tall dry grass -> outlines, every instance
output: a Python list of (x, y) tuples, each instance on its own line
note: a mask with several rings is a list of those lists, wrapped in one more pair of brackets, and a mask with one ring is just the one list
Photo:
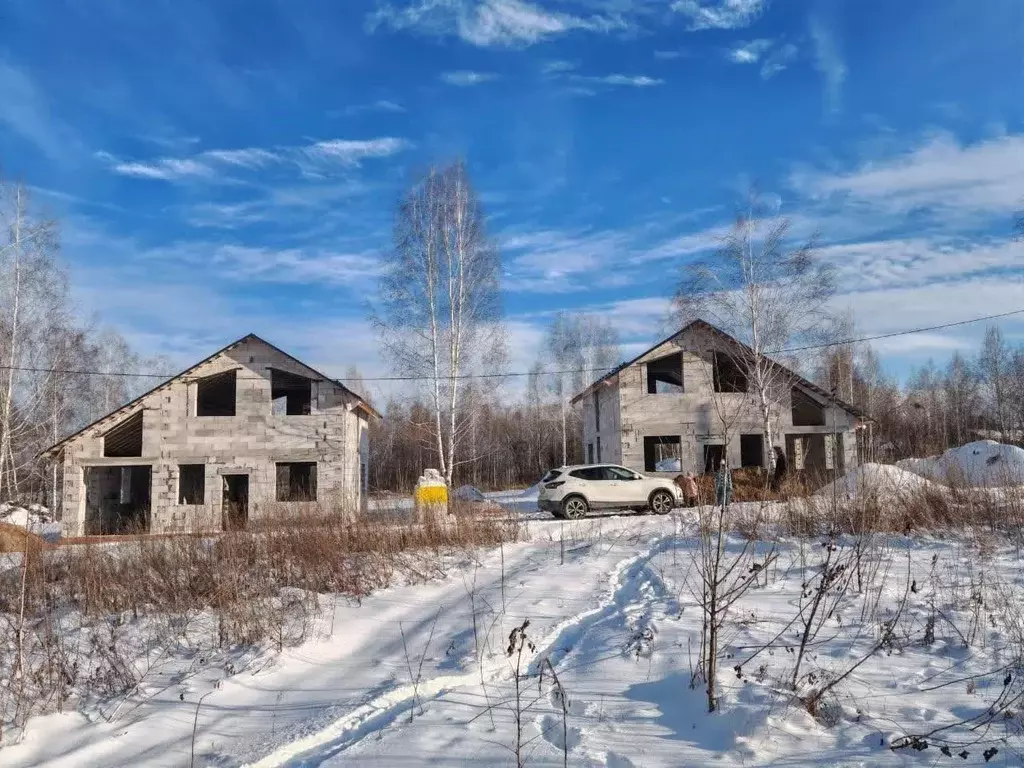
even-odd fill
[(299, 518), (274, 510), (247, 530), (222, 534), (157, 537), (137, 536), (122, 541), (29, 550), (20, 564), (0, 574), (0, 726), (9, 735), (18, 731), (31, 714), (61, 709), (71, 700), (115, 698), (130, 695), (146, 672), (135, 663), (141, 651), (187, 642), (200, 645), (199, 655), (211, 658), (245, 646), (284, 646), (305, 640), (314, 633), (328, 602), (321, 595), (341, 595), (355, 601), (397, 580), (416, 581), (441, 576), (455, 557), (519, 537), (515, 518), (456, 514), (421, 524), (352, 520), (351, 516), (318, 509)]

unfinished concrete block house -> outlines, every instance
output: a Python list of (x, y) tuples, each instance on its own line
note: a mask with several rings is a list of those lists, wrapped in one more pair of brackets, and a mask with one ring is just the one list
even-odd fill
[(251, 333), (227, 346), (178, 375), (51, 447), (43, 454), (63, 465), (62, 524), (64, 536), (226, 530), (244, 527), (248, 521), (271, 515), (321, 511), (353, 513), (360, 508), (365, 487), (368, 420), (380, 415), (357, 394)]
[[(736, 360), (749, 349), (735, 338), (699, 319), (611, 372), (574, 397), (573, 403), (582, 403), (583, 447), (586, 462), (610, 462), (643, 472), (712, 472), (724, 458), (730, 467), (755, 467), (767, 464), (760, 411)], [(811, 475), (834, 469), (845, 471), (858, 465), (858, 431), (869, 419), (860, 409), (832, 397), (830, 393), (780, 365), (780, 390), (772, 395), (774, 442), (786, 452), (791, 469)], [(726, 444), (722, 413), (730, 423)]]

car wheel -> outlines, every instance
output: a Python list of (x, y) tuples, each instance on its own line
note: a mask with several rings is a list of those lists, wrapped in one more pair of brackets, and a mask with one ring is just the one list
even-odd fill
[(662, 515), (668, 514), (674, 508), (674, 500), (671, 494), (663, 490), (655, 492), (650, 498), (650, 508), (655, 514)]
[(576, 519), (581, 518), (587, 515), (589, 511), (589, 506), (586, 500), (580, 496), (573, 496), (564, 500), (562, 504), (562, 516), (571, 519)]

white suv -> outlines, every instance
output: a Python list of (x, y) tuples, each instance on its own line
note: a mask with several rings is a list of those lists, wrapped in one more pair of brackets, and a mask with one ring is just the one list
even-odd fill
[(650, 510), (658, 514), (666, 514), (682, 502), (682, 490), (670, 479), (644, 476), (634, 471), (615, 465), (581, 465), (561, 467), (550, 471), (542, 479), (538, 499), (539, 508), (561, 518), (581, 518), (592, 509), (623, 509)]

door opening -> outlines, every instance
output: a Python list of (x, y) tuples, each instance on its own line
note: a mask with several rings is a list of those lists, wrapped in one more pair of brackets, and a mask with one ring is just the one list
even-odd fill
[(223, 475), (222, 526), (224, 531), (244, 530), (248, 521), (249, 475)]

